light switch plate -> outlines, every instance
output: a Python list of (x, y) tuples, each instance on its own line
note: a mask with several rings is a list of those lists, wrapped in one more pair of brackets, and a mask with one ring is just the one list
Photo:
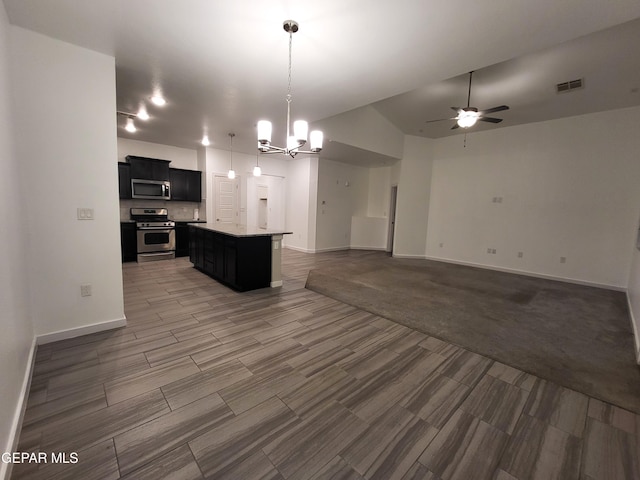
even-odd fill
[(80, 220), (93, 220), (94, 218), (94, 210), (91, 208), (77, 208), (77, 219)]

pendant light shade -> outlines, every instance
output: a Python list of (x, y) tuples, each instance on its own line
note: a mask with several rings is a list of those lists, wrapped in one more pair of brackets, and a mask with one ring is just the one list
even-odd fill
[(235, 179), (236, 175), (235, 171), (233, 169), (233, 137), (235, 137), (235, 133), (229, 133), (230, 141), (230, 168), (228, 172), (227, 177), (230, 179)]
[(258, 163), (258, 156), (260, 155), (256, 155), (256, 165), (253, 169), (253, 176), (256, 177), (260, 177), (262, 173), (261, 169)]

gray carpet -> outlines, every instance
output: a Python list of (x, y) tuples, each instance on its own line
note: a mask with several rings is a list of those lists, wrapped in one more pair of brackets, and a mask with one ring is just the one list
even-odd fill
[(381, 255), (374, 255), (367, 258), (314, 269), (309, 274), (306, 285), (309, 289), (386, 318), (567, 387), (640, 414), (640, 367), (635, 363), (633, 337), (625, 293), (524, 276), (426, 260), (397, 259)]

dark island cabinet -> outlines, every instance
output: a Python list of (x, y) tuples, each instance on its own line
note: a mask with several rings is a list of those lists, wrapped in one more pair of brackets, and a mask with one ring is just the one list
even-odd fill
[(120, 224), (121, 230), (121, 250), (122, 262), (131, 262), (137, 260), (137, 234), (135, 222), (123, 222)]
[(201, 172), (192, 170), (169, 168), (169, 175), (172, 189), (171, 196), (171, 201), (180, 201), (201, 202), (202, 198), (201, 191)]
[(119, 199), (131, 199), (132, 196), (130, 166), (128, 163), (118, 162), (119, 195)]
[(246, 291), (270, 286), (271, 278), (271, 236), (258, 236), (238, 237), (191, 226), (189, 226), (190, 259), (195, 268), (210, 276), (216, 280), (238, 291)]
[(164, 181), (170, 181), (169, 166), (170, 161), (165, 160), (128, 155), (126, 159), (129, 164), (131, 169), (130, 174), (132, 179), (138, 179)]

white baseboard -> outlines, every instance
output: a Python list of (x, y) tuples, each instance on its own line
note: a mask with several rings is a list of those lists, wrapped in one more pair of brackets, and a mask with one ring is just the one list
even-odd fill
[(277, 281), (274, 281), (270, 282), (270, 288), (279, 287), (283, 285), (283, 281), (281, 280)]
[(314, 251), (307, 249), (290, 245), (283, 245), (283, 248), (290, 249), (296, 251), (298, 251), (304, 253), (314, 253)]
[(305, 249), (288, 245), (284, 248), (286, 248), (304, 253), (320, 253), (338, 251), (343, 251), (348, 250), (353, 247), (348, 246), (336, 247), (327, 248), (323, 249)]
[(424, 255), (415, 255), (403, 254), (399, 254), (394, 252), (392, 255), (394, 258), (398, 258), (417, 259), (426, 259), (428, 258)]
[(126, 318), (111, 320), (75, 328), (39, 335), (36, 337), (38, 345), (41, 345), (58, 341), (73, 338), (80, 336), (118, 328), (125, 327), (127, 324)]
[(351, 246), (350, 249), (357, 250), (362, 250), (381, 251), (387, 251), (387, 249), (386, 247), (382, 247), (362, 246)]
[[(15, 410), (8, 441), (6, 447), (6, 452), (13, 452), (17, 450), (23, 420), (26, 409), (33, 371), (35, 362), (37, 345), (36, 338), (34, 336), (30, 349), (27, 365), (24, 374), (22, 384), (20, 391), (19, 400)], [(0, 479), (6, 480), (10, 479), (12, 471), (13, 463), (8, 463), (0, 462)]]
[(348, 250), (352, 247), (348, 246), (332, 247), (321, 249), (317, 249), (312, 253), (323, 253), (327, 252), (344, 251)]
[(626, 292), (626, 288), (614, 285), (596, 283), (567, 277), (563, 277), (527, 271), (489, 265), (437, 257), (425, 256), (420, 257), (409, 257), (412, 258), (423, 258), (429, 260), (438, 261), (446, 263), (456, 264), (497, 271), (545, 279), (558, 281), (580, 285), (593, 287), (623, 292)]
[(632, 307), (631, 300), (627, 290), (626, 295), (630, 317), (634, 338), (635, 351), (637, 364), (640, 365), (640, 340), (639, 333), (637, 327), (636, 321)]

